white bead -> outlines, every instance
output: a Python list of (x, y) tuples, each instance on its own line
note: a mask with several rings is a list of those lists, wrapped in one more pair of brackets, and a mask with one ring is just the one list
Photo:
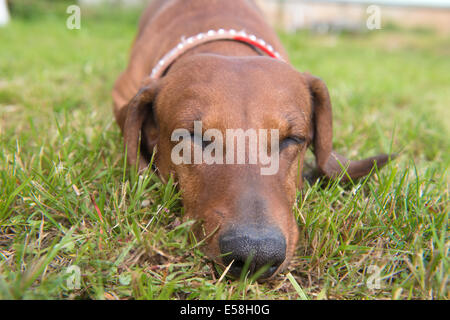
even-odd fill
[(230, 32), (229, 33), (234, 36), (236, 34), (236, 30), (232, 29), (228, 31)]
[(267, 48), (269, 51), (273, 52), (274, 49), (273, 48), (271, 45), (268, 45)]
[(209, 35), (207, 36), (213, 36), (217, 33), (213, 30), (209, 30), (207, 34)]
[(266, 46), (266, 42), (262, 39), (259, 39), (258, 43), (262, 46)]
[(255, 39), (257, 39), (255, 35), (251, 35), (249, 36), (250, 40), (255, 41), (257, 40)]
[(176, 49), (175, 48), (171, 50), (166, 56), (167, 57), (173, 56), (176, 52)]
[(186, 41), (188, 44), (192, 44), (194, 41), (195, 40), (191, 37), (186, 40)]
[(221, 35), (225, 33), (225, 30), (223, 29), (219, 29), (218, 32), (219, 35)]

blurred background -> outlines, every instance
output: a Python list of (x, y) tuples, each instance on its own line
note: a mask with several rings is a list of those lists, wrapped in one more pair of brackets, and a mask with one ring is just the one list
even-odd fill
[[(345, 30), (357, 31), (366, 27), (369, 6), (377, 6), (382, 11), (384, 24), (395, 24), (406, 27), (432, 29), (439, 32), (450, 33), (450, 0), (444, 0), (255, 0), (264, 11), (273, 25), (288, 31), (294, 31), (300, 29), (313, 29), (321, 32)], [(0, 25), (8, 23), (9, 17), (7, 9), (7, 2), (12, 10), (27, 11), (24, 6), (41, 2), (42, 8), (49, 5), (56, 5), (60, 3), (70, 3), (82, 6), (97, 6), (101, 5), (118, 6), (124, 8), (141, 7), (152, 0), (74, 0), (70, 1), (62, 0), (0, 0)]]
[(373, 12), (369, 6), (377, 6), (382, 14), (383, 24), (395, 24), (406, 27), (419, 28), (427, 28), (443, 32), (450, 32), (450, 1), (446, 0), (305, 0), (257, 0), (273, 23), (289, 31), (294, 31), (300, 29), (315, 29), (323, 32), (341, 30), (351, 30), (355, 31), (365, 29), (368, 16)]
[[(346, 30), (357, 31), (365, 28), (368, 15), (368, 6), (377, 6), (382, 12), (382, 17), (384, 24), (395, 24), (406, 27), (431, 29), (445, 33), (450, 33), (450, 0), (444, 0), (255, 0), (264, 11), (272, 24), (287, 31), (293, 31), (301, 29), (311, 29), (322, 32)], [(42, 9), (49, 5), (56, 5), (60, 3), (70, 3), (82, 6), (97, 6), (102, 5), (119, 6), (123, 8), (141, 7), (152, 0), (74, 0), (70, 1), (62, 0), (47, 1), (43, 0), (0, 0), (0, 25), (6, 24), (9, 20), (9, 14), (7, 10), (7, 3), (13, 11), (27, 11), (24, 6), (41, 3)]]

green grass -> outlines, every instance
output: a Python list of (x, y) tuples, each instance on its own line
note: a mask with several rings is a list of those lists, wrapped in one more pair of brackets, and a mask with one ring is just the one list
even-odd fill
[[(349, 34), (320, 36), (303, 33), (281, 36), (296, 67), (322, 77), (329, 87), (334, 105), (334, 144), (336, 149), (352, 158), (360, 158), (380, 152), (399, 152), (401, 156), (369, 179), (345, 187), (332, 182), (304, 186), (294, 210), (302, 236), (290, 268), (270, 282), (258, 283), (246, 278), (239, 281), (222, 278), (192, 238), (190, 230), (191, 222), (184, 222), (179, 194), (173, 181), (165, 185), (150, 171), (139, 177), (134, 170), (126, 167), (120, 132), (113, 118), (110, 93), (114, 80), (126, 65), (130, 46), (136, 30), (137, 12), (93, 11), (83, 12), (82, 30), (66, 30), (64, 12), (51, 14), (20, 13), (8, 27), (0, 30), (3, 45), (0, 58), (0, 298), (27, 299), (83, 298), (92, 299), (441, 299), (448, 299), (449, 243), (448, 231), (449, 185), (447, 170), (450, 162), (450, 108), (450, 42), (444, 36), (391, 29), (356, 35)], [(80, 289), (70, 289), (70, 266), (77, 266), (81, 272)], [(366, 284), (379, 271), (381, 288), (370, 289)]]

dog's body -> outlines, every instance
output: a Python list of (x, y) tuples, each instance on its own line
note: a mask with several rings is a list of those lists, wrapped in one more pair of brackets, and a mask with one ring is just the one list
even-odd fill
[[(205, 251), (214, 259), (225, 264), (233, 263), (230, 272), (238, 276), (248, 258), (252, 258), (251, 272), (267, 264), (272, 266), (262, 276), (268, 278), (287, 265), (294, 252), (298, 234), (297, 225), (291, 210), (295, 200), (296, 189), (302, 186), (303, 159), (309, 145), (313, 146), (320, 174), (330, 177), (340, 176), (343, 166), (347, 167), (347, 177), (357, 178), (369, 173), (375, 161), (381, 167), (387, 160), (387, 155), (354, 162), (334, 153), (332, 147), (331, 105), (326, 86), (320, 79), (298, 72), (286, 62), (265, 56), (249, 44), (236, 41), (215, 41), (197, 46), (180, 56), (159, 79), (149, 79), (150, 73), (163, 56), (178, 44), (181, 38), (194, 36), (212, 30), (226, 29), (243, 30), (271, 44), (284, 60), (288, 58), (275, 33), (268, 25), (256, 5), (251, 0), (154, 0), (143, 15), (127, 69), (118, 79), (113, 92), (115, 116), (124, 136), (129, 164), (139, 163), (141, 169), (147, 166), (152, 153), (157, 145), (155, 162), (162, 178), (172, 174), (177, 180), (183, 192), (183, 201), (187, 217), (202, 221), (202, 226), (197, 233), (200, 238), (207, 238)], [(261, 165), (198, 164), (192, 165), (174, 164), (170, 157), (174, 145), (170, 138), (175, 129), (184, 128), (192, 132), (193, 121), (202, 121), (204, 129), (213, 128), (223, 133), (228, 129), (275, 129), (280, 132), (279, 171), (273, 176), (262, 176), (259, 172)], [(232, 255), (221, 258), (226, 252)]]

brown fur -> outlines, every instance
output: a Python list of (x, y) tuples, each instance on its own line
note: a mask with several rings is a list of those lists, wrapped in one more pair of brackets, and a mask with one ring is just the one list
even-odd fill
[[(153, 151), (157, 145), (155, 163), (163, 179), (172, 174), (177, 180), (182, 191), (186, 216), (203, 222), (199, 237), (209, 236), (205, 250), (209, 256), (220, 262), (218, 240), (220, 234), (230, 226), (243, 223), (263, 223), (277, 226), (286, 238), (286, 258), (279, 271), (286, 266), (294, 253), (298, 235), (297, 225), (291, 210), (295, 200), (296, 188), (302, 188), (302, 177), (303, 159), (308, 147), (313, 146), (319, 172), (327, 177), (336, 177), (342, 172), (341, 165), (347, 166), (348, 177), (357, 178), (369, 173), (375, 161), (380, 168), (389, 158), (383, 155), (361, 161), (351, 162), (332, 151), (332, 137), (331, 104), (327, 88), (321, 80), (308, 74), (296, 71), (291, 65), (272, 58), (260, 56), (258, 52), (247, 44), (229, 41), (219, 41), (198, 46), (180, 57), (170, 68), (165, 76), (155, 81), (147, 79), (151, 70), (161, 57), (176, 45), (182, 36), (191, 36), (213, 29), (244, 29), (269, 43), (288, 61), (286, 53), (276, 35), (251, 0), (167, 0), (155, 0), (142, 16), (128, 67), (117, 81), (113, 92), (115, 116), (124, 136), (129, 164), (139, 163), (140, 168), (145, 168)], [(225, 129), (280, 129), (280, 142), (291, 136), (304, 137), (304, 144), (290, 144), (280, 151), (280, 169), (275, 176), (261, 176), (258, 165), (173, 165), (170, 156), (174, 143), (169, 140), (174, 129), (182, 128), (191, 129), (195, 119), (203, 121), (203, 129), (216, 128), (225, 133)], [(137, 159), (139, 147), (142, 155)]]

